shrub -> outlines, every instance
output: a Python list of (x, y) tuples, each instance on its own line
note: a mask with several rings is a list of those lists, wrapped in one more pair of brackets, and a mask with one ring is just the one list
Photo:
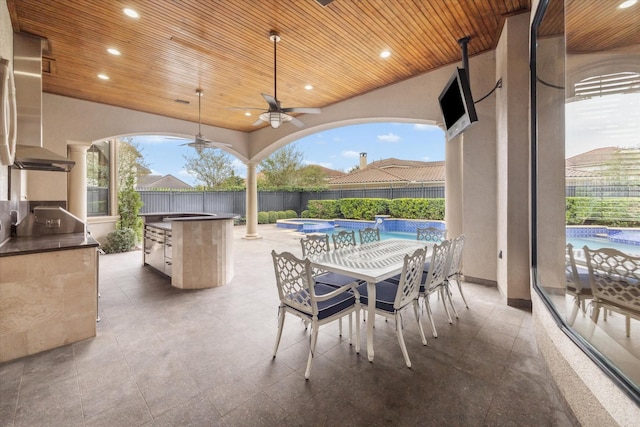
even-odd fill
[(566, 197), (566, 224), (571, 225), (591, 224), (592, 225), (612, 226), (635, 227), (640, 226), (640, 198), (635, 197), (621, 198), (602, 198), (580, 197)]
[(322, 218), (327, 219), (340, 218), (340, 200), (309, 200), (308, 205), (308, 218)]
[(303, 210), (301, 213), (300, 217), (303, 218), (310, 218), (310, 211), (308, 210)]
[(296, 212), (297, 211), (291, 210), (287, 210), (286, 213), (286, 218), (297, 218), (298, 216)]
[(275, 211), (269, 211), (268, 214), (268, 223), (276, 223), (278, 218), (278, 213)]
[(103, 251), (108, 254), (113, 253), (118, 253), (131, 251), (135, 247), (136, 239), (136, 232), (131, 228), (121, 228), (109, 233), (106, 238), (106, 242), (102, 247)]
[(269, 217), (267, 212), (258, 212), (258, 224), (268, 224), (269, 222)]
[(340, 200), (340, 210), (344, 218), (363, 220), (374, 220), (376, 215), (384, 215), (388, 214), (388, 199), (376, 198), (346, 198)]
[(278, 218), (279, 219), (286, 219), (287, 217), (287, 213), (284, 211), (279, 211), (277, 212)]
[(389, 214), (393, 217), (399, 218), (414, 219), (444, 220), (445, 204), (445, 200), (442, 198), (427, 199), (423, 198), (401, 198), (389, 200)]

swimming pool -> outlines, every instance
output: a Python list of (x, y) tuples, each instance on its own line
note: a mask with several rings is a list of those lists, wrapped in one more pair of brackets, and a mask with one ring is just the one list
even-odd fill
[[(591, 249), (595, 249), (605, 247), (617, 249), (631, 255), (640, 256), (640, 246), (622, 243), (613, 242), (603, 238), (584, 238), (568, 237), (565, 243), (570, 243), (577, 249), (582, 249), (582, 247), (586, 245)], [(380, 231), (381, 240), (384, 240), (394, 238), (398, 238), (412, 240), (416, 239), (416, 233), (400, 232), (392, 232)], [(356, 239), (359, 241), (358, 233), (356, 233)]]
[(614, 242), (605, 238), (589, 237), (567, 237), (566, 243), (571, 243), (575, 249), (582, 249), (586, 244), (590, 249), (609, 248), (613, 248), (630, 255), (640, 256), (640, 246), (636, 245)]

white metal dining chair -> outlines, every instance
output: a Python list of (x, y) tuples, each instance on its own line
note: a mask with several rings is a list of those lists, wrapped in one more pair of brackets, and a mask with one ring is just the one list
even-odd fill
[[(314, 235), (308, 235), (300, 240), (303, 258), (306, 258), (310, 256), (329, 252), (330, 248), (328, 236), (327, 234), (318, 234)], [(359, 280), (349, 276), (337, 273), (327, 271), (313, 267), (313, 275), (316, 282), (326, 284), (335, 287), (341, 287), (354, 282), (362, 283)]]
[(366, 227), (365, 229), (358, 229), (360, 241), (361, 244), (372, 243), (370, 242), (380, 241), (380, 233), (379, 229), (370, 227)]
[(359, 333), (360, 329), (359, 324), (360, 305), (358, 292), (354, 284), (337, 288), (315, 282), (312, 275), (311, 263), (309, 259), (302, 260), (287, 251), (279, 254), (272, 250), (272, 255), (280, 304), (278, 311), (278, 330), (273, 355), (275, 359), (282, 334), (286, 312), (295, 315), (311, 324), (311, 330), (308, 359), (304, 378), (309, 379), (316, 347), (319, 327), (349, 315), (349, 342), (351, 343), (353, 325), (351, 313), (355, 313), (356, 321), (356, 353), (359, 353), (360, 346)]
[(432, 250), (432, 255), (429, 264), (429, 270), (426, 274), (424, 285), (420, 290), (420, 296), (423, 300), (424, 307), (430, 322), (433, 336), (437, 338), (437, 332), (429, 300), (430, 295), (437, 292), (442, 300), (449, 323), (453, 322), (446, 301), (447, 298), (452, 306), (451, 298), (445, 283), (446, 276), (448, 269), (450, 241), (446, 240), (439, 244), (435, 244)]
[(583, 313), (586, 313), (586, 301), (593, 298), (590, 282), (589, 272), (587, 267), (582, 266), (578, 267), (575, 260), (574, 246), (570, 243), (566, 245), (565, 262), (566, 293), (573, 296), (573, 305), (571, 313), (567, 321), (570, 326), (574, 323), (578, 312), (581, 308)]
[(332, 234), (332, 238), (335, 250), (347, 247), (355, 247), (356, 245), (355, 231), (351, 230), (349, 231), (343, 230), (337, 233)]
[(440, 243), (446, 239), (447, 231), (448, 230), (444, 229), (433, 227), (428, 227), (424, 228), (416, 228), (416, 237), (418, 241), (423, 241)]
[[(330, 272), (314, 267), (312, 267), (313, 276), (317, 283), (322, 283), (337, 288), (355, 283), (357, 286), (363, 282), (353, 277), (334, 272)], [(330, 250), (328, 235), (326, 234), (310, 234), (300, 240), (302, 249), (303, 258), (327, 252)], [(339, 319), (339, 333), (342, 337), (342, 319)]]
[[(449, 249), (449, 267), (445, 279), (445, 284), (450, 295), (452, 295), (451, 289), (451, 280), (455, 280), (460, 294), (467, 309), (469, 308), (468, 304), (463, 292), (460, 279), (462, 273), (461, 268), (461, 264), (464, 246), (466, 238), (464, 234), (463, 234), (451, 240), (451, 245)], [(451, 305), (457, 318), (458, 314), (454, 305)]]
[(593, 298), (592, 323), (597, 324), (600, 308), (617, 312), (626, 316), (625, 332), (628, 338), (630, 334), (630, 318), (640, 319), (640, 257), (632, 256), (612, 248), (589, 249), (587, 245), (583, 247), (584, 252), (587, 263)]
[[(423, 328), (420, 319), (418, 300), (423, 266), (426, 253), (425, 249), (419, 248), (411, 255), (405, 255), (399, 284), (387, 281), (382, 281), (375, 284), (376, 292), (375, 313), (394, 320), (396, 335), (407, 367), (411, 367), (411, 363), (403, 336), (403, 327), (402, 310), (412, 304), (423, 344), (427, 344)], [(358, 286), (362, 306), (366, 306), (371, 303), (368, 297), (367, 283)]]

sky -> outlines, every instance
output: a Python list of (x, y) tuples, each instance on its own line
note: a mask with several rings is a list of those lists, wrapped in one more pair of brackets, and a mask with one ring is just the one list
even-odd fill
[[(293, 143), (299, 151), (303, 153), (303, 163), (320, 165), (332, 169), (346, 171), (359, 164), (360, 152), (366, 152), (368, 162), (394, 157), (405, 160), (438, 161), (445, 160), (445, 139), (444, 132), (436, 126), (418, 124), (396, 123), (372, 123), (367, 124), (347, 126), (320, 132), (300, 139)], [(185, 156), (195, 156), (195, 149), (183, 145), (186, 141), (160, 136), (137, 136), (132, 139), (138, 146), (148, 166), (153, 174), (162, 175), (170, 174), (192, 185), (197, 185), (196, 179), (188, 174), (185, 169)], [(246, 169), (240, 160), (233, 157), (236, 174), (246, 178)], [(204, 136), (215, 140), (215, 135), (205, 135)]]

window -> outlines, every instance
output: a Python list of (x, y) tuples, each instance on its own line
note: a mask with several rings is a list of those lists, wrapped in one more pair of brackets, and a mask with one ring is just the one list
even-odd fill
[(87, 152), (87, 216), (107, 216), (110, 212), (109, 200), (110, 200), (110, 141), (102, 141), (92, 145)]
[[(532, 206), (533, 226), (532, 260), (536, 273), (536, 288), (563, 330), (595, 361), (636, 400), (640, 400), (640, 323), (637, 311), (640, 306), (640, 283), (637, 279), (640, 268), (630, 261), (621, 267), (609, 268), (613, 264), (590, 262), (598, 281), (590, 279), (586, 252), (603, 247), (620, 251), (622, 260), (640, 256), (640, 99), (640, 64), (637, 59), (637, 47), (625, 37), (624, 29), (635, 22), (635, 17), (617, 9), (615, 2), (592, 2), (593, 10), (563, 4), (563, 0), (549, 0), (545, 15), (534, 27), (537, 32), (534, 56), (535, 87), (532, 93), (532, 138), (534, 157), (532, 188)], [(603, 289), (609, 294), (601, 299), (601, 303), (623, 301), (609, 310), (606, 306), (599, 308), (599, 318), (592, 315), (598, 305), (593, 301)], [(597, 47), (592, 34), (603, 34), (605, 28), (609, 30)]]

